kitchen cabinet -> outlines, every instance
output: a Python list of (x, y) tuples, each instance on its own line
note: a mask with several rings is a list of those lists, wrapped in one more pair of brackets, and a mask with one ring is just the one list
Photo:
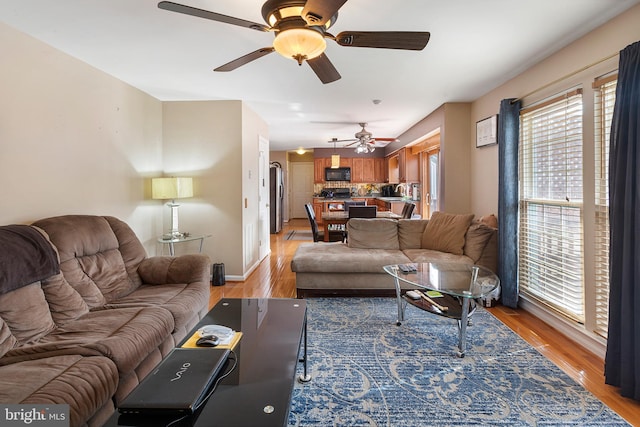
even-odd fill
[[(314, 183), (325, 183), (325, 172), (324, 172), (326, 165), (327, 158), (314, 158)], [(330, 166), (330, 157), (329, 162), (328, 166)]]
[(393, 154), (387, 157), (388, 181), (390, 183), (396, 183), (419, 182), (419, 155), (412, 154), (409, 148), (402, 148)]
[(374, 172), (373, 173), (373, 177), (374, 177), (372, 182), (379, 183), (388, 182), (388, 179), (386, 171), (386, 160), (383, 158), (373, 158), (374, 163), (373, 168)]
[(399, 176), (400, 182), (419, 182), (419, 155), (415, 154), (412, 154), (410, 148), (402, 148), (399, 153)]
[(387, 169), (387, 178), (386, 182), (391, 183), (399, 183), (399, 157), (398, 152), (394, 154), (386, 157)]
[(378, 212), (379, 211), (387, 211), (390, 209), (390, 205), (388, 205), (388, 203), (382, 200), (378, 199), (376, 199), (375, 203), (376, 203)]
[(366, 181), (364, 177), (364, 158), (351, 158), (352, 163), (351, 172), (351, 183), (362, 183), (373, 182), (371, 181)]
[(376, 183), (381, 181), (375, 181), (375, 158), (363, 158), (363, 163), (362, 182), (369, 183)]
[(313, 203), (314, 214), (316, 218), (316, 223), (317, 221), (318, 225), (322, 225), (322, 213), (324, 209), (324, 203), (323, 199), (318, 199), (314, 198)]

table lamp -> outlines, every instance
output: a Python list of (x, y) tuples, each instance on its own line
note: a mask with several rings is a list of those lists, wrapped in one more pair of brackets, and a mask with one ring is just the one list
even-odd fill
[(173, 238), (177, 238), (183, 235), (179, 232), (178, 211), (179, 204), (175, 203), (175, 199), (193, 197), (193, 189), (192, 178), (188, 177), (169, 177), (167, 178), (152, 178), (152, 199), (172, 200), (167, 204), (171, 209), (171, 230), (169, 234), (162, 237)]

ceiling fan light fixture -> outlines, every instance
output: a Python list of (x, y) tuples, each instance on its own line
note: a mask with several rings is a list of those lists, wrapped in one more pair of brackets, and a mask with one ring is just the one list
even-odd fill
[(306, 28), (293, 28), (282, 31), (277, 34), (273, 44), (274, 49), (281, 55), (287, 58), (296, 60), (301, 65), (303, 61), (315, 58), (321, 55), (326, 50), (326, 42), (322, 34), (314, 30)]

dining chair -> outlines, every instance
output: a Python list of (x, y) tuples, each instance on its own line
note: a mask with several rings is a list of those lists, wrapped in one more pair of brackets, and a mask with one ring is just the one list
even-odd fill
[(411, 219), (412, 217), (413, 212), (415, 208), (415, 204), (406, 201), (402, 211), (401, 216), (404, 219)]
[[(310, 203), (305, 204), (305, 208), (310, 224), (314, 242), (324, 242), (324, 230), (320, 230), (317, 223), (313, 207)], [(330, 231), (329, 236), (329, 241), (342, 241), (343, 237), (342, 232), (331, 233)]]

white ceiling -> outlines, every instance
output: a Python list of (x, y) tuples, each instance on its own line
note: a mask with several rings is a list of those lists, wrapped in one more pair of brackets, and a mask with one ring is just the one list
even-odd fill
[[(123, 81), (161, 100), (206, 100), (239, 99), (244, 101), (268, 123), (271, 150), (287, 150), (299, 147), (332, 147), (325, 142), (333, 137), (349, 139), (360, 128), (354, 123), (369, 122), (367, 129), (379, 137), (396, 137), (444, 103), (472, 101), (640, 1), (636, 0), (349, 0), (340, 10), (338, 20), (329, 32), (336, 34), (342, 31), (431, 31), (431, 39), (423, 52), (342, 47), (329, 40), (326, 53), (343, 78), (324, 86), (306, 63), (301, 68), (293, 61), (273, 53), (228, 73), (212, 72), (213, 68), (262, 47), (271, 46), (274, 35), (158, 9), (156, 0), (0, 0), (0, 20)], [(179, 3), (259, 23), (264, 23), (261, 14), (262, 0), (173, 0)], [(355, 124), (329, 124), (316, 122), (351, 122)], [(383, 101), (374, 106), (374, 98)]]

